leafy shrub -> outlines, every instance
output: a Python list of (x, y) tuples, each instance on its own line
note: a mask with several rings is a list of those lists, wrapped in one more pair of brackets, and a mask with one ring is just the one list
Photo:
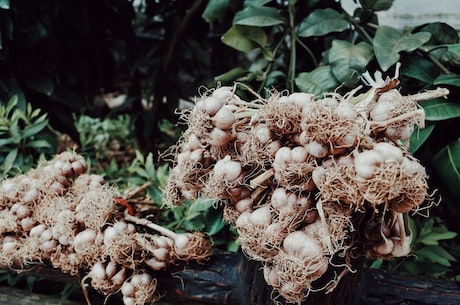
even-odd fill
[(40, 157), (49, 156), (54, 152), (54, 148), (56, 144), (56, 136), (50, 128), (48, 121), (47, 114), (43, 114), (40, 109), (33, 109), (32, 105), (28, 102), (24, 107), (20, 107), (17, 96), (13, 96), (6, 105), (0, 105), (0, 167), (1, 177), (8, 175), (13, 175), (19, 171), (24, 171), (28, 169), (37, 162)]

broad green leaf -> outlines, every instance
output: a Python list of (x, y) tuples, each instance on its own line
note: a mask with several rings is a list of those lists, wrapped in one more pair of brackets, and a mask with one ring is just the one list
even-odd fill
[(425, 120), (430, 121), (440, 121), (460, 117), (460, 104), (456, 103), (449, 102), (448, 100), (439, 98), (440, 99), (429, 100), (425, 101), (421, 101), (419, 104), (424, 108), (425, 112)]
[(435, 124), (428, 124), (422, 129), (417, 128), (412, 134), (410, 139), (410, 143), (409, 150), (412, 153), (416, 152), (423, 144), (428, 138), (431, 134), (435, 127)]
[(207, 5), (202, 15), (202, 18), (208, 23), (221, 18), (224, 16), (230, 5), (230, 0), (210, 0)]
[(349, 28), (349, 22), (338, 12), (330, 8), (325, 9), (318, 9), (314, 11), (301, 22), (299, 26), (298, 33), (299, 37), (321, 36), (333, 32), (340, 32), (345, 30)]
[(334, 89), (338, 86), (338, 82), (335, 78), (333, 74), (330, 66), (321, 66), (310, 72), (304, 72), (299, 74), (295, 79), (295, 83), (298, 88), (303, 92), (310, 93), (316, 95), (320, 95), (325, 92), (330, 91)]
[(460, 44), (456, 43), (458, 44), (452, 44), (447, 46), (449, 52), (453, 53), (455, 56), (460, 57)]
[(364, 9), (378, 11), (384, 11), (389, 9), (392, 7), (394, 0), (360, 0), (359, 2)]
[(219, 75), (214, 78), (216, 81), (225, 82), (230, 82), (236, 80), (241, 77), (245, 75), (247, 72), (246, 70), (240, 67), (238, 67), (231, 69), (231, 70)]
[(458, 40), (458, 32), (451, 26), (445, 23), (441, 22), (434, 22), (427, 24), (423, 25), (416, 29), (417, 32), (428, 32), (432, 34), (431, 38), (427, 44), (433, 45), (437, 45), (436, 46), (444, 44), (455, 44)]
[(431, 34), (427, 32), (420, 32), (412, 34), (400, 32), (399, 30), (386, 26), (379, 26), (374, 37), (373, 44), (375, 55), (379, 64), (383, 71), (387, 71), (392, 65), (399, 61), (400, 57), (400, 52), (405, 51), (410, 52), (415, 50), (421, 46), (429, 40), (431, 36)]
[(402, 75), (416, 79), (428, 84), (432, 84), (436, 76), (440, 74), (440, 69), (431, 61), (425, 59), (421, 57), (407, 57), (402, 64), (401, 69), (401, 75)]
[(239, 25), (251, 26), (260, 27), (271, 26), (284, 23), (284, 21), (278, 10), (274, 8), (261, 6), (262, 7), (250, 6), (238, 12), (237, 12), (233, 20), (233, 23)]
[(460, 139), (459, 139), (444, 147), (441, 151), (437, 153), (433, 159), (432, 167), (441, 181), (442, 181), (445, 188), (458, 198), (460, 198)]
[(0, 0), (0, 9), (10, 9), (10, 1), (8, 0)]
[(347, 86), (353, 86), (358, 82), (367, 65), (373, 57), (373, 53), (372, 46), (365, 42), (361, 42), (355, 45), (347, 41), (339, 40), (333, 40), (331, 48), (328, 53), (328, 57), (332, 70), (332, 72), (337, 80)]
[(234, 25), (222, 36), (222, 42), (227, 45), (237, 50), (244, 52), (248, 52), (255, 49), (259, 47), (264, 47), (267, 42), (267, 36), (264, 30), (258, 27)]
[(211, 235), (211, 236), (216, 234), (222, 230), (225, 226), (225, 221), (223, 220), (223, 216), (221, 212), (213, 208), (212, 208), (208, 210), (208, 213), (206, 213), (205, 221), (206, 229), (207, 234)]
[(245, 7), (250, 6), (254, 6), (258, 7), (263, 6), (267, 4), (273, 0), (244, 0), (244, 5)]
[(436, 78), (433, 83), (435, 85), (448, 85), (460, 87), (460, 75), (447, 75), (443, 74), (445, 75), (441, 75)]

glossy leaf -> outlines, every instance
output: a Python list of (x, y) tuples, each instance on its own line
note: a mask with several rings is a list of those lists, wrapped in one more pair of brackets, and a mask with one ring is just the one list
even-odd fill
[(244, 76), (247, 72), (246, 70), (240, 67), (236, 67), (222, 74), (218, 75), (214, 78), (217, 81), (226, 82), (230, 82), (235, 80), (239, 78), (240, 77)]
[(460, 87), (460, 75), (447, 75), (443, 74), (445, 75), (441, 75), (436, 78), (433, 83), (435, 85), (448, 85)]
[(417, 32), (428, 32), (432, 34), (431, 38), (428, 43), (431, 45), (452, 44), (456, 43), (459, 38), (457, 31), (451, 26), (445, 23), (441, 22), (434, 22), (432, 23), (426, 24), (418, 28), (417, 27)]
[(338, 86), (338, 82), (335, 78), (333, 74), (330, 66), (321, 66), (310, 72), (304, 72), (299, 74), (295, 79), (295, 83), (298, 88), (303, 92), (310, 93), (316, 95), (320, 95), (327, 91), (332, 91)]
[(233, 25), (222, 37), (222, 42), (227, 45), (237, 50), (244, 52), (248, 52), (262, 46), (263, 47), (267, 42), (267, 36), (263, 29), (257, 27), (237, 25)]
[(207, 5), (202, 15), (202, 18), (208, 23), (218, 19), (224, 16), (229, 7), (230, 3), (229, 4), (230, 0), (210, 0)]
[(0, 0), (0, 9), (10, 9), (10, 0)]
[(440, 74), (440, 69), (431, 61), (424, 59), (420, 57), (408, 57), (403, 61), (401, 69), (401, 75), (416, 79), (428, 84), (432, 84), (436, 76)]
[(454, 54), (458, 57), (460, 57), (460, 44), (456, 43), (458, 44), (454, 44), (448, 45), (448, 51)]
[(445, 188), (458, 198), (460, 198), (460, 139), (443, 148), (439, 153), (437, 153), (433, 159), (433, 163), (432, 165), (434, 170), (437, 174), (440, 180), (442, 181)]
[(359, 1), (362, 7), (368, 10), (381, 11), (387, 10), (391, 8), (393, 4), (394, 0), (361, 0)]
[(326, 9), (318, 9), (314, 11), (306, 18), (300, 23), (298, 33), (299, 37), (321, 36), (333, 32), (340, 32), (345, 30), (349, 28), (349, 24), (340, 13), (332, 9), (328, 8)]
[(419, 103), (425, 110), (425, 120), (430, 121), (440, 121), (460, 117), (460, 104), (451, 102), (445, 99), (435, 99), (433, 100), (423, 101)]
[(373, 56), (372, 46), (366, 42), (362, 42), (355, 45), (347, 41), (341, 40), (333, 40), (331, 48), (328, 53), (329, 62), (332, 68), (332, 72), (337, 80), (347, 86), (355, 85), (360, 79), (360, 77)]
[(266, 7), (262, 6), (258, 7), (254, 6), (249, 6), (242, 10), (237, 13), (233, 19), (233, 23), (239, 25), (251, 26), (260, 27), (271, 26), (281, 24), (285, 22), (277, 9), (270, 7)]
[(433, 131), (436, 125), (432, 124), (428, 124), (425, 128), (421, 129), (416, 129), (411, 136), (410, 141), (409, 151), (414, 154), (423, 144), (429, 137)]
[(373, 44), (375, 55), (379, 64), (383, 71), (387, 71), (392, 65), (399, 61), (400, 57), (400, 52), (405, 51), (409, 52), (415, 50), (420, 47), (430, 39), (431, 34), (427, 32), (420, 32), (412, 34), (400, 32), (399, 30), (386, 26), (379, 26), (376, 32)]

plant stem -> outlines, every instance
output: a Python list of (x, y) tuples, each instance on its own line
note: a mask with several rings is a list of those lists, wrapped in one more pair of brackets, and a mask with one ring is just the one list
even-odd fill
[(124, 216), (127, 221), (130, 221), (139, 225), (142, 225), (150, 228), (165, 236), (175, 240), (178, 234), (172, 231), (152, 222), (145, 219), (141, 219), (134, 216), (132, 216), (127, 213), (126, 212)]
[(287, 87), (290, 92), (294, 92), (294, 81), (295, 77), (296, 59), (296, 43), (295, 22), (295, 18), (294, 5), (293, 1), (288, 1), (289, 22), (290, 42), (290, 59), (288, 73), (287, 83)]
[(449, 90), (445, 88), (438, 88), (434, 90), (429, 90), (424, 92), (415, 94), (410, 96), (410, 98), (417, 102), (420, 101), (429, 100), (441, 97), (445, 97), (449, 94)]

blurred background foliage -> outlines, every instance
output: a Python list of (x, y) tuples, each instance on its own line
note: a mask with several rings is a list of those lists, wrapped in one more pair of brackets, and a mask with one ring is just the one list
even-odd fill
[[(360, 84), (360, 76), (363, 72), (379, 70), (390, 76), (394, 74), (396, 62), (401, 62), (400, 88), (403, 94), (412, 94), (441, 86), (451, 91), (448, 99), (421, 102), (426, 112), (427, 128), (415, 131), (411, 143), (411, 150), (427, 168), (433, 190), (438, 189), (439, 206), (433, 208), (429, 219), (414, 215), (412, 223), (414, 235), (414, 256), (390, 262), (372, 262), (371, 267), (406, 271), (411, 273), (456, 278), (460, 277), (458, 240), (460, 209), (460, 101), (460, 46), (458, 31), (442, 21), (402, 29), (379, 24), (378, 12), (391, 8), (393, 0), (356, 0), (357, 7), (351, 14), (343, 8), (340, 1), (330, 0), (287, 1), (251, 0), (199, 0), (189, 1), (137, 0), (72, 1), (54, 0), (0, 0), (0, 168), (2, 176), (13, 175), (32, 167), (39, 161), (63, 149), (75, 147), (86, 156), (92, 171), (103, 175), (107, 181), (118, 185), (122, 191), (142, 187), (148, 196), (148, 201), (158, 209), (162, 208), (161, 191), (168, 174), (168, 161), (158, 157), (176, 142), (184, 126), (177, 125), (177, 109), (191, 105), (203, 86), (230, 85), (237, 81), (247, 84), (263, 95), (266, 88), (295, 91), (305, 91), (319, 95), (327, 91), (346, 92)], [(227, 250), (236, 251), (235, 238), (224, 229), (221, 212), (214, 202), (188, 202), (176, 209), (159, 211), (165, 222), (177, 230), (200, 229), (212, 236), (215, 243)]]

